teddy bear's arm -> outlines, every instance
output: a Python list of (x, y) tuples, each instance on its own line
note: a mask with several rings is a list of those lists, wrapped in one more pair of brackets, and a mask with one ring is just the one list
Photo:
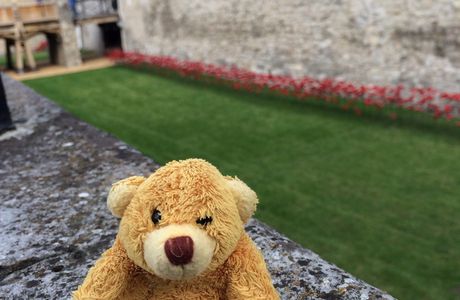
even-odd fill
[(93, 267), (89, 271), (82, 285), (73, 294), (73, 300), (106, 299), (116, 299), (125, 290), (130, 278), (133, 274), (134, 264), (128, 257), (118, 238), (117, 238), (113, 246), (104, 253), (97, 261)]
[(273, 285), (264, 260), (262, 255), (250, 238), (245, 233), (239, 243), (237, 248), (227, 261), (229, 269), (229, 279), (227, 291), (227, 299), (263, 299), (270, 300), (279, 299), (279, 296)]

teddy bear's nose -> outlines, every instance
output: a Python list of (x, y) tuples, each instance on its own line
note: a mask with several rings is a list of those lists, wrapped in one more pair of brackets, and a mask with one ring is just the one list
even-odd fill
[(167, 240), (164, 247), (166, 255), (171, 263), (174, 265), (183, 265), (188, 264), (191, 260), (193, 255), (194, 245), (193, 240), (188, 236), (181, 236), (173, 238)]

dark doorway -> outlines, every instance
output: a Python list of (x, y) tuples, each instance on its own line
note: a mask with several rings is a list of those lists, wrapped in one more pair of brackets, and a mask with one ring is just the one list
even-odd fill
[(104, 46), (104, 50), (107, 51), (115, 49), (121, 49), (122, 47), (121, 36), (121, 32), (120, 27), (116, 24), (118, 23), (112, 22), (114, 23), (107, 23), (101, 24), (99, 25), (101, 29), (103, 38)]

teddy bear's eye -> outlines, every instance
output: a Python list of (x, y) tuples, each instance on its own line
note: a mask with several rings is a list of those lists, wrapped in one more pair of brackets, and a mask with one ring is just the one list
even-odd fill
[(161, 219), (161, 212), (157, 209), (155, 209), (152, 214), (152, 218), (151, 216), (152, 222), (156, 225), (157, 225)]
[(196, 223), (204, 226), (209, 225), (212, 221), (213, 220), (212, 217), (205, 216), (204, 218), (198, 218), (196, 221)]

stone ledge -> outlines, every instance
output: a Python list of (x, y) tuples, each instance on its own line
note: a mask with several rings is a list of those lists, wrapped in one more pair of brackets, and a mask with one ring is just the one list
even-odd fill
[[(49, 101), (12, 79), (4, 77), (5, 84), (14, 120), (28, 120), (18, 124), (18, 130), (0, 137), (0, 223), (0, 295), (8, 295), (8, 299), (58, 299), (69, 298), (71, 293), (82, 281), (88, 269), (106, 248), (111, 245), (117, 230), (118, 221), (106, 209), (105, 199), (109, 186), (117, 180), (133, 175), (146, 175), (158, 167), (156, 163), (108, 134), (78, 120)], [(327, 262), (311, 251), (303, 248), (257, 220), (251, 220), (246, 229), (263, 252), (276, 287), (284, 299), (394, 299), (391, 296), (369, 285)]]

